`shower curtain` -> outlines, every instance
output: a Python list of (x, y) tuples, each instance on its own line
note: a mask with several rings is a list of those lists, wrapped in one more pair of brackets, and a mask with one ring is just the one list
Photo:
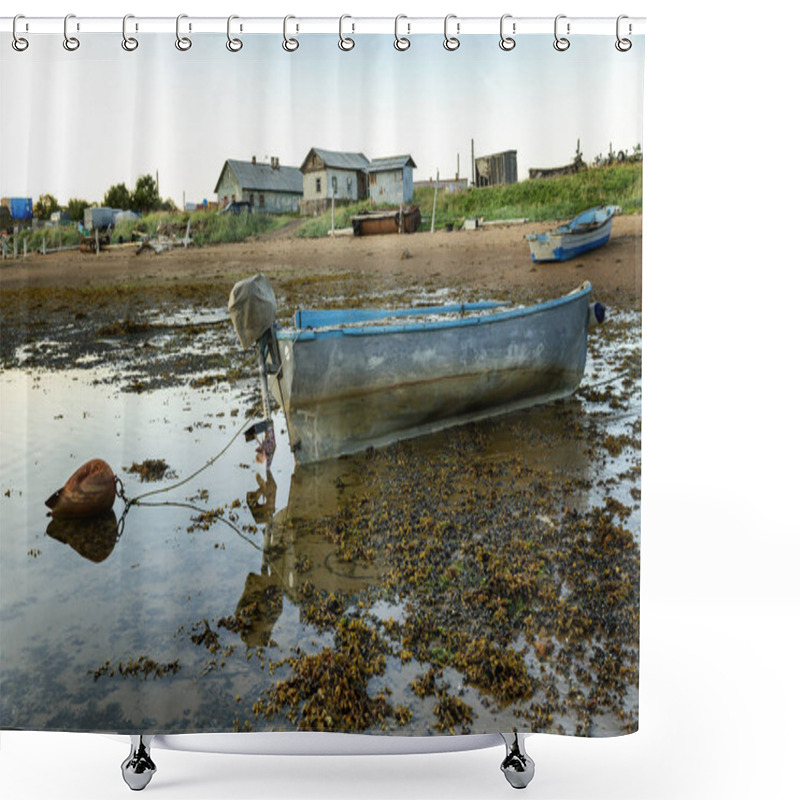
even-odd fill
[[(59, 32), (38, 33), (35, 19), (5, 20), (0, 48), (0, 188), (2, 211), (0, 431), (0, 727), (11, 729), (132, 733), (323, 731), (419, 736), (518, 731), (588, 736), (624, 735), (638, 728), (641, 377), (642, 96), (644, 39), (619, 21), (587, 36), (556, 19), (546, 34), (506, 17), (495, 32), (469, 33), (469, 20), (388, 21), (388, 30), (371, 34), (346, 17), (314, 31), (300, 17), (270, 22), (176, 19), (173, 33), (130, 16), (112, 33), (68, 17)], [(265, 275), (275, 296), (277, 368), (300, 379), (302, 346), (348, 340), (352, 351), (325, 351), (303, 376), (316, 400), (293, 410), (276, 375), (262, 397), (258, 346), (242, 347), (227, 311), (233, 285), (256, 275)], [(350, 437), (358, 429), (358, 445), (316, 453), (314, 435)], [(518, 321), (498, 352), (485, 343), (498, 317)], [(334, 311), (310, 330), (295, 311)], [(410, 340), (369, 350), (369, 340), (401, 333)], [(353, 309), (372, 309), (373, 328), (358, 328)], [(407, 358), (412, 365), (401, 379), (386, 360)], [(534, 339), (522, 322), (532, 310), (539, 322)], [(514, 383), (536, 357), (537, 378)], [(580, 303), (572, 318), (557, 311)]]

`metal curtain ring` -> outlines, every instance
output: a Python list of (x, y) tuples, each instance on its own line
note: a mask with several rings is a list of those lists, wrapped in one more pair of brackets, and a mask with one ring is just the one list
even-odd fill
[(134, 18), (133, 14), (128, 14), (123, 17), (122, 28), (122, 41), (121, 45), (126, 51), (131, 52), (137, 49), (139, 44), (137, 39), (133, 37), (129, 37), (127, 34), (127, 21)]
[(292, 15), (288, 15), (284, 18), (283, 33), (284, 40), (282, 44), (283, 49), (289, 52), (292, 52), (298, 49), (299, 45), (299, 41), (295, 38), (289, 38), (287, 35), (288, 25), (288, 21), (296, 18)]
[(239, 39), (231, 36), (231, 22), (235, 19), (240, 18), (236, 15), (232, 15), (228, 17), (227, 24), (227, 37), (226, 48), (231, 52), (237, 52), (243, 48), (243, 42)]
[[(448, 35), (448, 24), (450, 19), (456, 19), (456, 14), (449, 14), (445, 17), (444, 24), (444, 38), (443, 47), (449, 51), (454, 51), (458, 49), (460, 45), (460, 41), (457, 37)], [(457, 23), (456, 31), (459, 32), (460, 28), (460, 23)]]
[(17, 24), (18, 20), (26, 18), (20, 14), (15, 16), (14, 15), (12, 29), (12, 46), (16, 51), (21, 52), (25, 51), (30, 44), (26, 38), (18, 36), (17, 31)]
[[(352, 19), (351, 15), (345, 14), (339, 18), (339, 40), (338, 45), (341, 50), (345, 51), (349, 51), (353, 49), (356, 44), (352, 38), (343, 36), (343, 24), (345, 19)], [(352, 27), (354, 31), (354, 25)]]
[[(411, 45), (410, 39), (399, 36), (399, 19), (407, 19), (407, 16), (400, 14), (395, 19), (395, 36), (394, 47), (399, 51), (404, 51), (409, 49)], [(410, 24), (407, 23), (408, 32), (410, 33)]]
[[(615, 48), (621, 52), (626, 52), (631, 49), (632, 43), (630, 39), (625, 38), (621, 38), (620, 34), (621, 22), (624, 19), (628, 19), (628, 15), (621, 15), (617, 18), (616, 25), (616, 37)], [(630, 23), (628, 25), (628, 33), (630, 34), (632, 30)]]
[[(515, 39), (510, 36), (504, 36), (504, 24), (506, 19), (512, 18), (512, 14), (503, 14), (500, 20), (500, 40), (499, 45), (502, 50), (507, 51), (513, 50), (516, 44)], [(516, 32), (516, 24), (512, 22), (512, 32)]]
[[(555, 39), (553, 47), (560, 52), (566, 51), (570, 46), (570, 42), (567, 38), (559, 36), (558, 27), (559, 20), (568, 18), (564, 14), (560, 14), (555, 17), (554, 26), (554, 35)], [(567, 35), (570, 31), (570, 24), (568, 21), (567, 26)]]
[(75, 37), (70, 36), (68, 32), (68, 19), (75, 18), (76, 14), (66, 14), (64, 21), (64, 36), (63, 47), (70, 52), (77, 50), (80, 45), (80, 41)]
[[(175, 45), (177, 49), (184, 52), (191, 48), (192, 42), (190, 38), (181, 35), (180, 28), (180, 23), (182, 19), (188, 18), (188, 14), (179, 14), (176, 19), (176, 40)], [(191, 31), (191, 23), (189, 28)]]

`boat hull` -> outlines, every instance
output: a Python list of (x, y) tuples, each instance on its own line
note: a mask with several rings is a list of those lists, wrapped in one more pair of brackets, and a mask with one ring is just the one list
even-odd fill
[(416, 231), (421, 222), (421, 214), (417, 206), (410, 206), (402, 212), (398, 211), (378, 212), (370, 212), (351, 217), (351, 222), (355, 236), (376, 235), (394, 233), (412, 233)]
[(590, 284), (572, 294), (546, 304), (455, 321), (369, 326), (280, 334), (281, 371), (271, 378), (270, 389), (283, 408), (298, 463), (320, 461), (468, 422), (568, 396), (578, 387), (585, 367)]
[(604, 245), (608, 242), (611, 233), (613, 217), (621, 211), (618, 206), (599, 206), (584, 211), (568, 223), (543, 234), (531, 234), (527, 236), (533, 261), (565, 261)]

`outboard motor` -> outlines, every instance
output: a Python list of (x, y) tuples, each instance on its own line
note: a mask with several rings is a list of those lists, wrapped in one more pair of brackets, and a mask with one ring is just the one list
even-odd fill
[(256, 434), (266, 431), (271, 425), (271, 408), (266, 374), (277, 374), (280, 369), (280, 355), (276, 336), (277, 320), (277, 305), (274, 292), (266, 276), (259, 274), (237, 282), (231, 291), (228, 303), (228, 310), (241, 345), (244, 350), (257, 342), (258, 357), (265, 422), (255, 426), (245, 432), (247, 440), (254, 438)]
[(588, 310), (589, 323), (588, 325), (589, 329), (603, 323), (606, 315), (606, 310), (602, 303), (595, 301), (597, 302), (590, 302)]
[(228, 309), (242, 348), (246, 349), (264, 338), (265, 346), (262, 351), (262, 356), (269, 361), (267, 369), (270, 374), (276, 373), (280, 365), (275, 332), (277, 316), (277, 304), (274, 292), (266, 276), (259, 274), (237, 282), (231, 291), (228, 303)]

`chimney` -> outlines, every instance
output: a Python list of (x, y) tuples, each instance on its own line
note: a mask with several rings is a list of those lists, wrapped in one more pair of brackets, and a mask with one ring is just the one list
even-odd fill
[(253, 155), (252, 158), (252, 165), (256, 165), (257, 163), (257, 159), (256, 155)]
[(270, 160), (272, 169), (277, 170), (280, 168), (279, 162), (279, 158), (276, 156), (272, 156)]

